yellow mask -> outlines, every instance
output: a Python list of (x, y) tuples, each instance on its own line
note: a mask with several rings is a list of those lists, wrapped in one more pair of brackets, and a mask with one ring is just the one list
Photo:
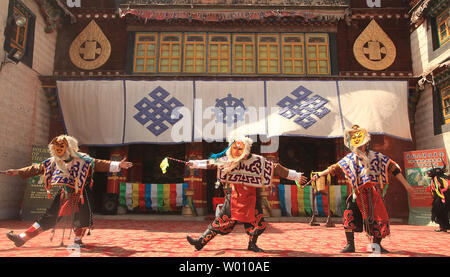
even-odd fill
[(351, 135), (350, 144), (355, 147), (359, 147), (364, 141), (365, 137), (365, 132), (361, 130), (358, 130)]

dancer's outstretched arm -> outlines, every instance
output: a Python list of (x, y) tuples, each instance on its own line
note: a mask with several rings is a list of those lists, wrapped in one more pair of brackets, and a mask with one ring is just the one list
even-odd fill
[(330, 175), (334, 176), (339, 173), (342, 173), (342, 171), (338, 164), (337, 163), (330, 166), (326, 169), (320, 172), (319, 172), (312, 176), (311, 180), (312, 182), (316, 181), (319, 177), (329, 175), (327, 174), (332, 174)]
[(298, 172), (294, 170), (286, 168), (280, 164), (277, 164), (274, 171), (275, 175), (290, 180), (296, 180), (301, 184), (305, 183), (307, 181), (307, 177), (303, 175), (303, 173), (302, 172)]
[[(94, 159), (95, 166), (95, 170), (101, 172), (117, 172), (123, 169), (128, 169), (134, 165), (130, 162), (126, 161), (125, 157), (122, 161), (110, 161), (106, 160)], [(44, 174), (44, 168), (42, 164), (35, 164), (33, 165), (18, 169), (9, 169), (2, 172), (4, 174), (8, 176), (19, 176), (23, 179)]]
[(210, 164), (209, 161), (209, 160), (204, 159), (206, 160), (190, 160), (185, 164), (189, 167), (197, 169), (216, 169), (217, 167), (218, 166), (214, 164)]
[(128, 158), (124, 157), (121, 161), (113, 161), (97, 159), (94, 159), (95, 167), (95, 171), (102, 172), (118, 172), (122, 169), (127, 169), (132, 167), (133, 163), (126, 160)]
[(24, 179), (27, 178), (39, 175), (41, 175), (44, 173), (44, 169), (42, 165), (40, 164), (35, 164), (33, 165), (18, 169), (9, 169), (5, 171), (2, 173), (8, 176), (19, 176)]
[(388, 168), (389, 172), (395, 176), (397, 180), (401, 181), (400, 182), (404, 187), (407, 191), (408, 193), (413, 194), (414, 192), (413, 188), (412, 187), (407, 181), (404, 177), (400, 170), (397, 166), (392, 163), (390, 163)]

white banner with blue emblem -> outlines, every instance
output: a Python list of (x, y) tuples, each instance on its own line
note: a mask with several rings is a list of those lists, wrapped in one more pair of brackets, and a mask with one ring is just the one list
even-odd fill
[(411, 139), (408, 114), (407, 81), (375, 81), (289, 80), (271, 81), (257, 80), (253, 81), (239, 80), (157, 80), (153, 81), (141, 80), (82, 80), (78, 81), (57, 81), (59, 101), (66, 129), (69, 135), (76, 137), (82, 145), (118, 145), (138, 143), (179, 143), (197, 141), (225, 141), (229, 136), (244, 135), (292, 136), (304, 136), (322, 138), (342, 137), (345, 130), (356, 124), (366, 129), (373, 134), (384, 134), (407, 140)]
[(295, 135), (330, 138), (342, 136), (343, 134), (336, 81), (267, 81), (267, 104), (269, 108), (268, 124), (269, 128), (268, 136)]
[(125, 114), (125, 124), (123, 138), (123, 143), (171, 143), (192, 142), (193, 81), (135, 81), (127, 80), (125, 83), (126, 107)]
[(109, 145), (122, 143), (123, 130), (124, 102), (124, 88), (122, 80), (114, 81), (102, 80), (98, 81), (94, 80), (84, 80), (80, 81), (57, 81), (58, 98), (67, 134), (73, 136), (78, 139), (79, 143), (85, 145)]
[(264, 81), (238, 81), (195, 81), (195, 108), (194, 131), (194, 141), (201, 141), (202, 138), (207, 141), (222, 141), (231, 136), (237, 136), (261, 134), (266, 134), (265, 98), (264, 91)]

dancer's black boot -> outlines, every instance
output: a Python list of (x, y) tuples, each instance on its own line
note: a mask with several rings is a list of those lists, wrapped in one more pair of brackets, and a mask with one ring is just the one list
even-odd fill
[(381, 242), (382, 238), (378, 238), (374, 237), (373, 239), (373, 243), (378, 244), (379, 246), (379, 250), (381, 254), (391, 253), (389, 251), (381, 246)]
[(214, 238), (217, 234), (216, 232), (209, 229), (207, 229), (198, 239), (194, 239), (189, 236), (187, 236), (187, 238), (188, 242), (192, 245), (194, 245), (197, 250), (201, 250), (208, 242)]
[(249, 236), (249, 239), (248, 250), (255, 252), (264, 252), (263, 249), (259, 248), (256, 244), (256, 242), (258, 238), (258, 236)]
[(8, 239), (9, 239), (14, 242), (14, 243), (16, 247), (21, 247), (24, 243), (25, 245), (26, 240), (22, 239), (19, 235), (13, 233), (13, 231), (11, 231), (6, 234)]
[(347, 244), (344, 248), (344, 249), (339, 252), (343, 253), (353, 253), (355, 252), (354, 237), (354, 232), (352, 231), (350, 232), (346, 231), (345, 234), (346, 234)]

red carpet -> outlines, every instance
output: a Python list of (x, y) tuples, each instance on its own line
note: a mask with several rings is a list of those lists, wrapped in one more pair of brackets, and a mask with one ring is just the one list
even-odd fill
[[(144, 221), (122, 220), (96, 220), (95, 227), (90, 236), (86, 236), (82, 241), (87, 245), (78, 252), (66, 246), (73, 244), (73, 232), (70, 240), (67, 238), (70, 230), (66, 229), (65, 246), (60, 247), (62, 232), (62, 223), (59, 224), (52, 242), (49, 240), (52, 234), (48, 230), (19, 248), (15, 247), (13, 243), (7, 239), (5, 233), (13, 229), (16, 234), (22, 232), (29, 226), (31, 222), (11, 221), (0, 221), (0, 257), (67, 257), (71, 255), (78, 255), (82, 257), (369, 257), (372, 253), (365, 251), (370, 243), (364, 233), (356, 234), (355, 239), (357, 253), (345, 254), (338, 253), (345, 246), (345, 236), (341, 223), (329, 229), (323, 226), (312, 227), (305, 223), (281, 222), (269, 222), (265, 232), (258, 241), (258, 246), (266, 251), (262, 253), (255, 253), (247, 251), (247, 236), (244, 232), (243, 225), (237, 225), (231, 234), (224, 236), (218, 236), (214, 239), (200, 251), (195, 251), (193, 247), (186, 242), (186, 235), (197, 237), (205, 230), (210, 221)], [(432, 231), (437, 227), (427, 226), (392, 225), (390, 237), (384, 239), (382, 245), (392, 253), (382, 255), (382, 257), (450, 257), (450, 233), (440, 233)]]

